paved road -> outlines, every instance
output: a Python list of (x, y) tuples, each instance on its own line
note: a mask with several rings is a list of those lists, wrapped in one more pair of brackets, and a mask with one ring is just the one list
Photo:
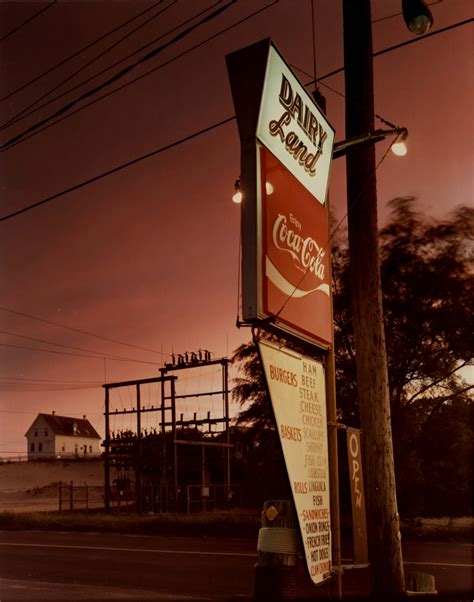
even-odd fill
[[(251, 596), (255, 561), (255, 542), (241, 539), (231, 539), (135, 536), (111, 534), (51, 532), (20, 532), (2, 531), (0, 535), (0, 600), (215, 600), (249, 601)], [(405, 543), (404, 548), (405, 570), (425, 572), (435, 575), (437, 588), (440, 593), (456, 592), (456, 599), (466, 598), (473, 589), (473, 546), (464, 544)], [(345, 572), (344, 583), (345, 593), (362, 593), (367, 584), (367, 572), (354, 570)], [(314, 594), (318, 597), (328, 593), (326, 588), (313, 588), (302, 567), (298, 574), (298, 595)]]

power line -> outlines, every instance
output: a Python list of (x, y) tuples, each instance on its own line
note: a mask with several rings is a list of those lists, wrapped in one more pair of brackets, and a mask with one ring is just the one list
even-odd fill
[[(414, 38), (406, 41), (386, 48), (376, 52), (371, 56), (376, 57), (400, 48), (414, 43), (423, 41), (429, 38), (445, 32), (458, 27), (463, 26), (474, 21), (474, 19), (471, 18), (437, 30), (431, 33), (425, 34), (421, 37)], [(318, 82), (344, 71), (345, 67), (343, 66), (324, 75), (317, 79)], [(306, 86), (314, 84), (314, 80), (307, 83)]]
[(19, 384), (21, 385), (24, 383), (0, 383), (0, 392), (8, 392), (15, 393), (19, 392), (23, 393), (28, 392), (41, 392), (64, 391), (83, 390), (96, 389), (100, 389), (103, 385), (95, 385), (75, 386), (65, 387), (64, 385), (54, 386), (53, 385), (47, 386), (43, 386), (32, 388), (23, 386), (20, 388), (15, 385)]
[(214, 19), (235, 4), (236, 0), (230, 0), (228, 4), (222, 6), (203, 18), (197, 23), (188, 27), (169, 41), (148, 53), (143, 57), (131, 64), (121, 70), (104, 82), (85, 92), (81, 95), (60, 108), (53, 114), (39, 121), (1, 145), (0, 148), (3, 149), (55, 118), (66, 112), (80, 102), (96, 94), (101, 90), (111, 85), (124, 77), (134, 69), (158, 55), (164, 50), (182, 39), (202, 25)]
[[(50, 124), (12, 144), (5, 149), (0, 148), (0, 153), (10, 149), (26, 141), (30, 138), (63, 121), (123, 89), (167, 65), (203, 44), (211, 40), (239, 24), (272, 6), (280, 0), (274, 0), (271, 4), (267, 5), (243, 19), (193, 47), (186, 51), (140, 76), (81, 107)], [(456, 27), (464, 25), (472, 21), (472, 18), (455, 24), (446, 28), (438, 30), (430, 34), (426, 34), (421, 38), (416, 38), (407, 42), (384, 49), (374, 54), (373, 56), (383, 54), (404, 45), (420, 41), (426, 38)], [(317, 79), (318, 83), (322, 83), (323, 80), (344, 71), (344, 66), (322, 76)], [(306, 83), (304, 87), (309, 87), (315, 83), (313, 79)]]
[[(174, 0), (169, 5), (154, 14), (141, 24), (133, 29), (118, 40), (88, 61), (75, 71), (39, 97), (9, 120), (0, 127), (0, 131), (18, 122), (20, 117), (42, 100), (54, 92), (81, 72), (100, 59), (122, 43), (131, 36), (168, 10), (178, 1)], [(165, 0), (160, 0), (152, 6), (155, 7), (162, 4)], [(25, 118), (36, 111), (32, 111), (23, 117)], [(50, 103), (42, 104), (40, 108), (45, 106)], [(54, 102), (54, 99), (48, 102)]]
[[(402, 12), (398, 12), (393, 14), (373, 20), (372, 19), (372, 23), (376, 23), (387, 20), (399, 16), (403, 14)], [(431, 6), (435, 4), (441, 3), (443, 0), (435, 0), (432, 2), (426, 3), (426, 6)]]
[(23, 381), (27, 383), (40, 384), (38, 383), (61, 384), (92, 384), (97, 385), (102, 384), (97, 381), (80, 381), (72, 380), (46, 379), (37, 379), (27, 378), (12, 376), (0, 376), (0, 379), (4, 380), (17, 381)]
[(165, 356), (171, 355), (153, 349), (147, 348), (118, 340), (116, 339), (108, 338), (100, 335), (76, 328), (68, 326), (49, 320), (44, 319), (39, 317), (0, 306), (0, 310), (20, 316), (35, 320), (41, 322), (88, 336), (129, 347), (158, 354), (167, 357)]
[(0, 99), (0, 102), (6, 100), (12, 96), (28, 87), (50, 73), (84, 52), (103, 40), (153, 9), (156, 5), (154, 4), (139, 13), (133, 17), (129, 18), (128, 20), (97, 38), (88, 44), (43, 72), (39, 74), (19, 87)]
[(103, 178), (127, 168), (135, 164), (153, 156), (161, 153), (219, 127), (235, 119), (235, 115), (217, 123), (207, 127), (181, 139), (120, 165), (80, 183), (28, 206), (0, 218), (0, 222), (5, 221), (65, 195), (69, 193), (84, 187)]
[(109, 359), (130, 359), (128, 358), (124, 358), (120, 356), (116, 356), (111, 354), (105, 354), (102, 352), (69, 345), (62, 344), (47, 340), (38, 338), (31, 337), (10, 332), (6, 331), (0, 330), (0, 334), (4, 334), (9, 336), (13, 336), (36, 342), (39, 342), (64, 348), (78, 351), (82, 351), (88, 353), (92, 353), (97, 354), (100, 358), (106, 357)]
[(101, 355), (89, 355), (72, 353), (64, 351), (51, 350), (47, 349), (26, 347), (12, 344), (0, 343), (0, 346), (5, 347), (47, 353), (71, 356), (86, 358), (91, 359), (102, 359), (105, 357), (110, 360), (131, 362), (144, 364), (156, 366), (160, 366), (156, 362), (152, 362), (130, 358), (127, 358), (119, 356), (109, 356), (105, 354)]
[[(34, 103), (25, 109), (15, 117), (9, 120), (0, 126), (0, 131), (22, 120), (46, 107), (74, 91), (78, 89), (119, 65), (162, 39), (206, 13), (209, 10), (222, 2), (222, 0), (218, 0), (214, 4), (200, 11), (177, 25), (126, 56), (118, 60), (111, 65), (103, 69), (63, 92), (29, 112), (25, 114), (24, 113), (41, 99), (39, 99)], [(48, 94), (54, 91), (52, 89)]]
[[(158, 154), (199, 136), (207, 132), (217, 128), (235, 119), (234, 115), (196, 132), (175, 142), (150, 152), (118, 166), (53, 195), (2, 217), (0, 217), (0, 222), (5, 221), (65, 195), (88, 185), (112, 174), (127, 168), (134, 164)], [(414, 42), (423, 40), (427, 37), (464, 25), (473, 21), (474, 19), (469, 19), (430, 34), (426, 34), (423, 38), (419, 38), (390, 47), (373, 54), (376, 56)], [(318, 78), (318, 82), (344, 70), (343, 67)], [(314, 81), (306, 83), (306, 87), (315, 83)]]
[[(55, 121), (28, 135), (4, 149), (0, 149), (0, 153), (10, 149), (20, 144), (65, 120), (69, 119), (76, 114), (105, 99), (159, 70), (216, 38), (260, 13), (275, 5), (280, 0), (273, 0), (273, 1), (232, 24), (193, 46), (145, 73), (116, 88), (69, 113), (68, 113)], [(199, 15), (195, 15), (191, 20)], [(184, 25), (187, 21), (180, 25)]]
[(9, 32), (0, 38), (0, 42), (2, 42), (29, 23), (56, 4), (57, 0), (53, 0), (53, 1), (35, 13), (26, 20)]

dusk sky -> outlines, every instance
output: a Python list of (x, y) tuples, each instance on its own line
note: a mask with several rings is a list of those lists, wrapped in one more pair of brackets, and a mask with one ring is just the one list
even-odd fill
[[(248, 329), (236, 329), (240, 209), (231, 202), (234, 182), (239, 175), (240, 147), (235, 120), (32, 210), (0, 222), (0, 455), (26, 453), (25, 432), (39, 411), (89, 418), (103, 436), (103, 383), (155, 376), (170, 353), (209, 349), (216, 358), (230, 354), (251, 336)], [(304, 84), (313, 79), (313, 51), (310, 0), (237, 0), (230, 7), (96, 95), (74, 106), (59, 123), (0, 152), (0, 218), (235, 115), (224, 59), (227, 54), (269, 36)], [(0, 132), (2, 145), (184, 30), (184, 22), (197, 15), (194, 24), (228, 2), (194, 0), (127, 1), (57, 2), (15, 32), (9, 34), (48, 2), (0, 2), (0, 120), (3, 125), (134, 29), (143, 26), (28, 111), (38, 107), (157, 38), (147, 49)], [(472, 22), (374, 58), (375, 109), (384, 119), (409, 129), (408, 154), (402, 158), (389, 154), (377, 171), (379, 214), (381, 224), (387, 217), (387, 203), (396, 196), (415, 195), (427, 215), (443, 217), (459, 204), (472, 205), (473, 125)], [(315, 0), (315, 23), (318, 78), (343, 66), (342, 1)], [(372, 5), (374, 52), (414, 38), (402, 21), (400, 0), (373, 0)], [(339, 141), (344, 139), (344, 79), (342, 72), (320, 83), (327, 100), (327, 115)], [(434, 32), (473, 17), (471, 0), (445, 0), (431, 3)], [(330, 185), (331, 205), (338, 219), (346, 212), (345, 161), (340, 158), (333, 163)], [(148, 8), (148, 12), (17, 93), (10, 93)], [(154, 69), (153, 73), (68, 118), (70, 113)], [(192, 374), (199, 389), (217, 377), (213, 369)], [(188, 402), (186, 411), (205, 412), (212, 407)], [(378, 159), (386, 152), (389, 142), (377, 144)], [(181, 53), (230, 28), (178, 59)]]

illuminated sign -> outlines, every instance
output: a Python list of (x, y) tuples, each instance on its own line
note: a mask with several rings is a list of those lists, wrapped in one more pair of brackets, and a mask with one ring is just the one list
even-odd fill
[(332, 343), (332, 336), (328, 217), (326, 199), (334, 136), (334, 132), (321, 111), (269, 40), (264, 40), (227, 56), (227, 62), (241, 143), (242, 241), (242, 312), (245, 322), (258, 323), (269, 318), (276, 328), (326, 348)]
[(261, 241), (260, 256), (260, 279), (262, 283), (259, 308), (259, 315), (263, 318), (274, 315), (279, 323), (291, 331), (325, 346), (330, 344), (332, 335), (331, 320), (330, 276), (328, 238), (328, 216), (326, 208), (314, 202), (314, 198), (304, 186), (264, 147), (259, 147), (259, 162), (261, 181), (258, 197), (261, 219), (259, 224)]
[(325, 204), (334, 139), (334, 132), (323, 114), (273, 46), (270, 45), (256, 136), (311, 193), (321, 204)]
[(327, 423), (324, 370), (322, 364), (285, 348), (276, 346), (259, 340), (259, 348), (289, 478), (303, 544), (308, 571), (313, 582), (317, 584), (330, 577), (332, 562), (329, 476)]

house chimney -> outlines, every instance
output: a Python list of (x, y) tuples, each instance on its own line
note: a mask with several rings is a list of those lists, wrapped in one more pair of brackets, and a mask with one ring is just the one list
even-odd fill
[(86, 415), (83, 415), (83, 420), (86, 420)]
[(55, 411), (53, 409), (52, 413), (53, 417), (55, 415)]

